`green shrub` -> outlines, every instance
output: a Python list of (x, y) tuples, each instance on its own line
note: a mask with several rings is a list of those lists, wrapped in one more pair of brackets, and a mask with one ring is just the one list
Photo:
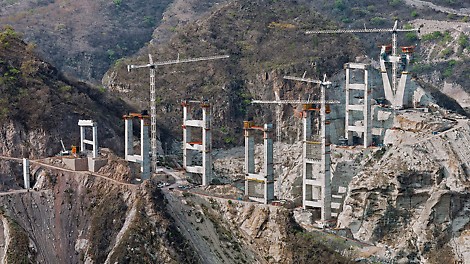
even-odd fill
[(346, 6), (343, 1), (344, 0), (335, 0), (334, 4), (334, 8), (339, 10), (342, 11), (346, 8)]
[(469, 40), (468, 36), (462, 33), (461, 33), (458, 39), (458, 44), (463, 48), (464, 48), (468, 47), (469, 41)]
[(405, 34), (405, 38), (409, 41), (417, 41), (419, 39), (417, 34), (413, 32), (408, 32)]
[(345, 17), (346, 18), (342, 18), (341, 21), (343, 23), (348, 24), (352, 22), (353, 21), (349, 18)]
[(389, 1), (389, 4), (394, 7), (398, 6), (398, 5), (402, 4), (402, 0), (391, 0), (393, 1)]
[(68, 85), (64, 85), (60, 87), (59, 88), (60, 92), (65, 93), (70, 92), (72, 89), (72, 87)]
[(446, 68), (442, 74), (443, 77), (446, 78), (450, 78), (448, 77), (452, 76), (453, 72), (453, 68)]
[(442, 42), (444, 43), (448, 43), (453, 40), (453, 39), (449, 31), (445, 31), (445, 32), (443, 36)]
[(442, 56), (446, 57), (448, 56), (452, 53), (452, 49), (451, 48), (447, 48), (441, 51)]
[(113, 49), (109, 49), (108, 48), (107, 53), (109, 60), (115, 60), (116, 53)]
[(155, 25), (155, 21), (152, 16), (144, 16), (144, 20), (143, 18), (145, 24), (150, 27), (154, 26)]
[(372, 17), (374, 18), (370, 18), (372, 19), (370, 20), (372, 24), (377, 26), (378, 25), (383, 25), (385, 23), (386, 19), (381, 17)]
[(436, 40), (439, 39), (443, 37), (443, 34), (439, 31), (435, 31), (435, 32), (423, 35), (422, 38), (423, 42), (424, 41)]

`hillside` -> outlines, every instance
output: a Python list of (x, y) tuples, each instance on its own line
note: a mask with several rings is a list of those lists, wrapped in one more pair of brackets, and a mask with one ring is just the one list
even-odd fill
[[(399, 46), (417, 45), (416, 53), (414, 59), (413, 73), (424, 81), (434, 86), (456, 100), (464, 107), (469, 107), (470, 97), (470, 41), (470, 5), (468, 1), (455, 1), (435, 0), (429, 1), (407, 0), (394, 0), (379, 4), (375, 1), (339, 0), (335, 1), (312, 1), (312, 5), (324, 15), (337, 23), (336, 28), (392, 28), (394, 20), (399, 20), (401, 27), (422, 27), (420, 34), (407, 33), (399, 35), (398, 42)], [(357, 34), (357, 38), (365, 48), (369, 57), (377, 60), (379, 50), (376, 46), (391, 43), (391, 35), (387, 34)]]
[[(6, 26), (0, 33), (0, 92), (1, 96), (0, 161), (0, 262), (7, 263), (200, 263), (192, 248), (177, 229), (167, 211), (162, 193), (152, 181), (139, 186), (128, 183), (135, 175), (126, 163), (112, 152), (120, 153), (123, 149), (123, 128), (122, 115), (132, 109), (120, 100), (111, 97), (103, 90), (66, 78), (54, 67), (35, 55), (33, 45), (24, 43), (19, 33)], [(92, 119), (98, 122), (98, 136), (101, 148), (101, 156), (109, 160), (100, 175), (68, 170), (58, 157), (44, 158), (56, 154), (60, 148), (60, 138), (71, 148), (69, 144), (78, 144), (79, 130), (77, 123), (79, 119)], [(32, 190), (24, 190), (21, 174), (20, 157), (26, 157), (32, 159), (31, 174)]]
[(56, 154), (60, 149), (60, 139), (63, 139), (69, 149), (71, 144), (78, 145), (79, 129), (77, 124), (79, 119), (93, 119), (99, 123), (99, 135), (102, 145), (109, 147), (119, 153), (123, 150), (123, 127), (119, 118), (127, 111), (131, 110), (123, 101), (111, 97), (104, 91), (80, 82), (66, 78), (54, 67), (35, 55), (34, 45), (23, 42), (19, 33), (8, 27), (0, 30), (0, 120), (2, 124), (0, 130), (1, 145), (0, 150), (5, 156), (37, 158)]
[[(240, 206), (239, 211), (246, 213), (234, 215), (233, 210), (228, 211), (240, 224), (246, 221), (243, 235), (229, 225), (236, 225), (233, 220), (230, 224), (214, 210), (209, 208), (211, 202), (194, 196), (194, 202), (184, 200), (191, 194), (160, 189), (156, 179), (132, 185), (136, 172), (128, 163), (108, 149), (101, 147), (101, 157), (107, 158), (107, 164), (96, 173), (73, 171), (67, 168), (60, 157), (44, 158), (58, 152), (57, 140), (63, 138), (65, 142), (77, 142), (78, 128), (76, 124), (79, 118), (91, 118), (99, 122), (100, 146), (119, 152), (122, 147), (122, 123), (119, 118), (126, 106), (123, 102), (109, 97), (105, 91), (63, 77), (58, 70), (35, 55), (32, 46), (22, 41), (18, 33), (6, 26), (0, 34), (2, 114), (1, 121), (5, 124), (0, 133), (3, 138), (0, 142), (0, 258), (2, 263), (225, 263), (243, 263), (247, 260), (257, 263), (272, 262), (274, 253), (278, 262), (309, 263), (313, 247), (316, 260), (326, 263), (349, 263), (349, 260), (294, 224), (288, 210), (272, 207), (261, 208), (265, 222), (270, 224), (268, 231), (258, 221), (260, 214), (247, 213), (259, 209), (254, 205)], [(21, 180), (20, 159), (12, 158), (23, 156), (33, 159), (31, 169), (32, 190), (25, 190)], [(202, 211), (195, 214), (199, 220), (193, 221), (192, 206)], [(261, 232), (266, 235), (261, 238), (254, 234)], [(164, 179), (171, 180), (170, 175), (163, 175)], [(305, 247), (305, 243), (311, 243), (312, 247)], [(282, 241), (278, 236), (278, 232), (282, 233)]]
[(161, 22), (162, 14), (172, 0), (154, 1), (128, 1), (116, 0), (110, 1), (102, 0), (68, 1), (64, 0), (50, 1), (1, 0), (0, 5), (0, 24), (13, 26), (16, 31), (23, 33), (27, 42), (36, 44), (44, 58), (53, 64), (64, 73), (91, 82), (97, 83), (109, 67), (119, 58), (133, 54), (151, 40), (154, 28)]
[[(155, 55), (154, 60), (162, 61), (176, 58), (179, 52), (181, 58), (226, 54), (231, 56), (229, 60), (224, 60), (163, 67), (158, 68), (156, 81), (157, 95), (157, 118), (160, 128), (164, 131), (162, 140), (180, 138), (181, 100), (188, 98), (196, 99), (207, 98), (213, 103), (213, 132), (216, 146), (239, 144), (241, 121), (252, 115), (260, 122), (272, 120), (271, 111), (249, 104), (252, 98), (269, 99), (274, 97), (274, 91), (280, 91), (280, 97), (297, 100), (303, 88), (282, 81), (283, 74), (301, 75), (306, 71), (310, 77), (317, 77), (323, 74), (331, 75), (342, 68), (343, 63), (353, 60), (360, 54), (360, 47), (350, 36), (330, 37), (320, 40), (315, 37), (304, 35), (302, 31), (313, 26), (324, 27), (328, 26), (328, 21), (310, 8), (307, 1), (235, 1), (225, 5), (221, 5), (208, 16), (192, 24), (179, 28), (173, 38), (165, 44), (151, 46), (149, 52)], [(148, 64), (147, 54), (136, 57), (122, 60), (109, 70), (103, 79), (103, 85), (113, 93), (135, 106), (147, 105), (149, 95), (148, 80), (148, 70), (143, 69), (127, 73), (126, 64)], [(264, 115), (266, 119), (257, 118)], [(330, 49), (331, 45), (337, 49)]]
[[(353, 263), (470, 263), (470, 123), (460, 105), (470, 107), (468, 68), (470, 56), (468, 10), (470, 4), (455, 0), (395, 0), (379, 5), (374, 1), (341, 0), (329, 1), (292, 0), (282, 1), (260, 0), (213, 1), (178, 0), (154, 5), (145, 12), (162, 12), (163, 21), (133, 32), (122, 33), (116, 24), (108, 23), (111, 17), (131, 23), (133, 12), (151, 4), (146, 1), (127, 2), (0, 1), (1, 13), (10, 21), (15, 11), (33, 8), (28, 18), (54, 13), (59, 18), (68, 18), (66, 41), (78, 40), (71, 53), (93, 38), (93, 52), (107, 57), (82, 57), (89, 62), (64, 63), (80, 70), (81, 78), (101, 78), (91, 65), (114, 61), (116, 50), (107, 46), (127, 41), (130, 33), (146, 39), (151, 30), (155, 39), (131, 57), (117, 60), (104, 75), (101, 86), (95, 86), (64, 76), (62, 71), (35, 54), (40, 45), (57, 47), (54, 37), (36, 45), (22, 41), (23, 34), (6, 25), (0, 32), (0, 223), (0, 263)], [(391, 27), (396, 18), (402, 28), (424, 24), (419, 35), (405, 34), (400, 36), (399, 45), (417, 45), (413, 77), (407, 84), (407, 102), (419, 107), (394, 109), (375, 100), (384, 96), (380, 70), (369, 69), (373, 146), (339, 144), (345, 130), (345, 62), (358, 61), (377, 64), (378, 44), (388, 44), (391, 34), (318, 36), (303, 34), (308, 29)], [(303, 161), (302, 120), (298, 106), (279, 106), (280, 124), (275, 123), (276, 105), (252, 105), (251, 99), (318, 99), (318, 86), (283, 80), (284, 75), (303, 76), (319, 79), (324, 73), (333, 84), (328, 91), (329, 99), (339, 100), (338, 104), (330, 106), (329, 116), (331, 190), (333, 221), (319, 221), (319, 210), (301, 208)], [(160, 165), (150, 180), (135, 179), (141, 168), (123, 159), (123, 113), (149, 107), (149, 72), (147, 68), (127, 71), (127, 64), (148, 64), (148, 52), (156, 61), (228, 54), (230, 59), (157, 67), (157, 124), (164, 153), (170, 162)], [(261, 204), (248, 200), (243, 191), (245, 156), (243, 145), (242, 121), (252, 117), (257, 124), (271, 122), (281, 127), (282, 140), (274, 144), (275, 203)], [(180, 169), (182, 106), (183, 99), (208, 99), (212, 105), (213, 167), (216, 179), (210, 186), (196, 186), (195, 176)], [(51, 157), (60, 150), (60, 138), (69, 146), (78, 143), (78, 119), (92, 119), (98, 122), (101, 157), (108, 162), (96, 172), (70, 170), (62, 157)], [(21, 157), (31, 158), (32, 190), (25, 190), (21, 181)], [(255, 167), (261, 171), (263, 146), (255, 146)], [(360, 111), (350, 115), (356, 126), (365, 125)], [(314, 178), (319, 180), (326, 169), (311, 167)], [(118, 56), (136, 51), (142, 42), (132, 42), (135, 50), (122, 51)], [(357, 131), (352, 140), (360, 142), (365, 133)], [(104, 31), (101, 37), (88, 27), (101, 27)], [(365, 99), (358, 94), (349, 99), (358, 104)], [(83, 18), (97, 18), (96, 23), (81, 23)], [(315, 135), (321, 125), (312, 118)], [(64, 45), (53, 56), (64, 54)], [(18, 25), (26, 25), (30, 22), (18, 19)], [(51, 26), (34, 22), (39, 28)], [(318, 143), (314, 136), (309, 143)]]

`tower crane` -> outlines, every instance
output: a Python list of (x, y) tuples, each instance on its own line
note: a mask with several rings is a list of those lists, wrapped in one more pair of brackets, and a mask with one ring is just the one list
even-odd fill
[[(326, 100), (323, 102), (320, 100), (284, 100), (280, 99), (279, 95), (276, 91), (275, 94), (276, 100), (252, 100), (251, 103), (254, 104), (277, 104), (276, 115), (276, 131), (277, 141), (280, 142), (281, 134), (281, 129), (280, 125), (281, 119), (281, 111), (280, 106), (286, 104), (293, 104), (297, 105), (306, 104), (339, 104), (340, 102), (336, 100)], [(325, 75), (323, 81), (309, 78), (305, 78), (305, 72), (303, 77), (284, 76), (283, 79), (289, 80), (298, 81), (309, 83), (319, 84), (322, 86), (326, 86), (331, 85), (331, 82), (327, 81)]]
[(202, 61), (216, 60), (220, 59), (229, 58), (229, 55), (221, 55), (205, 57), (192, 58), (184, 59), (180, 59), (179, 53), (176, 60), (170, 60), (158, 62), (154, 62), (150, 53), (149, 56), (149, 63), (142, 65), (127, 65), (128, 72), (135, 69), (146, 68), (150, 68), (150, 100), (151, 132), (151, 151), (152, 157), (151, 161), (152, 167), (152, 171), (156, 173), (157, 163), (157, 140), (156, 117), (156, 98), (155, 79), (156, 67), (161, 66)]
[[(276, 116), (276, 133), (278, 143), (280, 140), (281, 127), (280, 129), (281, 116), (279, 106), (286, 104), (294, 104), (298, 105), (303, 104), (320, 104), (323, 102), (320, 100), (284, 100), (280, 99), (279, 95), (276, 91), (275, 94), (276, 100), (252, 100), (251, 103), (254, 104), (275, 104), (278, 106)], [(283, 78), (287, 80), (301, 81), (303, 82), (310, 83), (319, 84), (323, 86), (331, 85), (332, 82), (326, 81), (326, 76), (323, 81), (309, 78), (305, 78), (305, 72), (303, 77), (284, 76)], [(323, 103), (328, 104), (337, 104), (341, 102), (335, 100), (327, 100)]]
[[(384, 90), (387, 100), (389, 100), (394, 108), (401, 108), (403, 104), (404, 87), (406, 83), (406, 76), (398, 85), (397, 68), (398, 63), (402, 61), (401, 57), (397, 55), (397, 34), (400, 32), (420, 32), (420, 29), (423, 25), (418, 28), (404, 29), (398, 29), (398, 21), (396, 20), (393, 27), (393, 28), (352, 29), (324, 30), (313, 30), (304, 32), (307, 34), (331, 34), (354, 33), (378, 33), (391, 32), (392, 34), (391, 56), (387, 56), (386, 51), (386, 46), (382, 47), (380, 59), (381, 69), (384, 86)], [(390, 62), (392, 65), (392, 71), (391, 86), (385, 66), (385, 62)], [(405, 65), (408, 63), (410, 55), (413, 49), (409, 47), (404, 47), (404, 51), (407, 55), (407, 59)]]

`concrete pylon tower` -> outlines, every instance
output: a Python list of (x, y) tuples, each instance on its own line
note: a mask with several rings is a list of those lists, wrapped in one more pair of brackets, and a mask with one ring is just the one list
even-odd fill
[[(361, 63), (346, 63), (344, 67), (346, 71), (346, 96), (345, 129), (345, 136), (348, 140), (348, 145), (353, 145), (353, 136), (354, 132), (362, 134), (363, 142), (363, 146), (366, 148), (372, 144), (371, 105), (371, 96), (368, 81), (368, 71), (369, 65)], [(361, 70), (363, 74), (362, 76), (354, 76), (363, 81), (360, 83), (351, 83), (352, 75), (353, 75), (352, 71), (356, 72)], [(354, 112), (362, 112), (362, 119), (357, 119), (354, 118)]]
[[(274, 180), (273, 157), (273, 145), (272, 132), (273, 128), (272, 124), (266, 124), (262, 127), (254, 126), (253, 121), (244, 121), (245, 149), (245, 194), (251, 200), (266, 204), (270, 203), (274, 198)], [(255, 129), (263, 132), (263, 149), (264, 153), (263, 160), (263, 167), (260, 173), (256, 174), (255, 169), (254, 157), (255, 153), (254, 133)]]
[[(396, 37), (392, 46), (382, 46), (380, 56), (380, 65), (385, 97), (390, 103), (393, 109), (402, 109), (404, 105), (405, 101), (405, 87), (411, 76), (410, 72), (408, 70), (409, 65), (412, 59), (412, 55), (414, 51), (414, 46), (402, 47), (403, 54), (399, 57), (396, 53)], [(392, 64), (392, 80), (391, 82), (388, 75), (387, 66), (388, 64)], [(397, 70), (398, 72), (397, 64), (401, 64), (401, 75), (398, 81), (397, 79)]]
[[(92, 157), (97, 159), (98, 155), (98, 146), (97, 127), (97, 123), (92, 120), (79, 120), (78, 124), (80, 127), (80, 151), (85, 152), (86, 148), (86, 144), (92, 145)], [(86, 130), (84, 130), (88, 127), (92, 127), (92, 140), (87, 140), (85, 137)]]
[[(149, 135), (150, 117), (145, 110), (140, 113), (129, 113), (128, 115), (124, 115), (123, 117), (125, 121), (125, 159), (128, 161), (138, 163), (141, 165), (141, 176), (142, 180), (150, 179), (150, 142)], [(132, 120), (137, 117), (140, 121), (140, 140), (141, 148), (140, 155), (134, 154), (133, 141), (133, 125)]]
[[(321, 221), (325, 223), (331, 219), (331, 175), (330, 168), (331, 164), (330, 153), (330, 141), (329, 128), (330, 122), (328, 116), (330, 112), (329, 107), (326, 103), (326, 84), (321, 84), (321, 100), (320, 109), (313, 108), (311, 104), (304, 104), (303, 107), (303, 192), (303, 208), (317, 208), (321, 209)], [(320, 126), (319, 141), (312, 140), (312, 130), (311, 113), (316, 110), (320, 110)]]
[[(211, 152), (212, 148), (211, 133), (211, 117), (210, 104), (205, 101), (182, 101), (183, 111), (183, 168), (189, 173), (196, 173), (202, 175), (202, 185), (205, 186), (209, 185), (212, 180), (212, 165)], [(202, 120), (194, 120), (192, 116), (192, 105), (195, 103), (199, 104), (202, 110)], [(196, 166), (192, 164), (193, 151), (199, 151), (202, 155), (202, 166)], [(198, 128), (202, 129), (202, 141), (193, 141), (192, 136), (192, 128)]]

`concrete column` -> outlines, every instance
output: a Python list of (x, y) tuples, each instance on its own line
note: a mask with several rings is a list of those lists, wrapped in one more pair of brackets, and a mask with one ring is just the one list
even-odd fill
[[(245, 172), (246, 176), (249, 176), (249, 174), (254, 174), (255, 172), (254, 154), (255, 150), (254, 138), (250, 129), (246, 129), (244, 130), (245, 142)], [(249, 181), (245, 180), (245, 195), (249, 195), (248, 188), (249, 190), (248, 182)]]
[(363, 136), (364, 136), (363, 140), (364, 148), (368, 148), (367, 147), (372, 145), (372, 127), (371, 114), (372, 116), (371, 109), (371, 92), (369, 88), (368, 81), (368, 69), (369, 68), (365, 67), (364, 72), (364, 82), (365, 86), (364, 91), (364, 109), (363, 113), (364, 117), (364, 132)]
[(344, 121), (344, 130), (345, 132), (344, 137), (348, 139), (348, 145), (352, 145), (353, 143), (353, 132), (349, 130), (350, 123), (349, 108), (348, 108), (351, 101), (350, 96), (350, 81), (351, 79), (349, 66), (345, 66), (346, 68), (346, 104), (345, 102), (346, 111)]
[(321, 122), (322, 130), (321, 128), (322, 150), (322, 161), (321, 168), (323, 176), (321, 190), (321, 198), (322, 202), (321, 219), (322, 221), (326, 221), (330, 220), (331, 216), (331, 178), (330, 167), (331, 163), (330, 154), (330, 131), (329, 127), (330, 123), (327, 111), (326, 110), (326, 85), (321, 85), (321, 101), (322, 103), (320, 113), (321, 118)]
[(398, 84), (397, 91), (395, 95), (395, 99), (394, 108), (397, 109), (402, 109), (404, 105), (405, 99), (405, 87), (407, 82), (411, 75), (411, 74), (407, 73), (409, 72), (403, 71), (401, 75), (400, 80)]
[[(384, 94), (387, 101), (392, 105), (394, 105), (394, 100), (395, 102), (394, 96), (388, 75), (385, 63), (385, 60), (381, 55), (380, 60), (380, 65), (381, 69), (382, 81), (384, 89)], [(382, 49), (385, 54), (385, 48), (383, 47)]]
[(125, 156), (127, 160), (127, 156), (132, 155), (134, 155), (133, 144), (133, 126), (132, 119), (128, 118), (125, 118)]
[(203, 186), (209, 185), (212, 179), (212, 174), (211, 176), (212, 171), (211, 148), (212, 148), (211, 143), (211, 121), (210, 104), (202, 104), (203, 115), (203, 119), (202, 142), (203, 146), (202, 157), (202, 164), (203, 168), (202, 183)]
[(30, 163), (29, 159), (25, 158), (23, 158), (23, 171), (24, 185), (25, 189), (30, 189)]
[(183, 152), (183, 168), (186, 169), (187, 167), (192, 165), (192, 155), (191, 150), (187, 148), (188, 141), (189, 142), (191, 142), (191, 128), (187, 126), (186, 125), (186, 121), (191, 119), (192, 117), (191, 113), (190, 112), (190, 107), (188, 103), (187, 102), (183, 102)]
[(98, 156), (98, 145), (97, 128), (97, 123), (94, 123), (93, 128), (92, 126), (93, 148), (93, 154), (92, 152), (93, 158), (97, 158)]
[(263, 133), (264, 141), (264, 161), (263, 168), (264, 166), (265, 186), (265, 194), (264, 192), (265, 200), (265, 205), (274, 199), (274, 181), (273, 158), (273, 142), (272, 135), (273, 124), (265, 124)]
[(149, 153), (150, 149), (149, 130), (149, 119), (147, 118), (142, 118), (141, 120), (140, 118), (141, 126), (141, 154), (142, 160), (141, 164), (142, 180), (145, 180), (150, 178), (150, 160)]
[(85, 151), (85, 141), (84, 143), (85, 137), (85, 127), (81, 126), (80, 127), (80, 150), (78, 151)]
[(310, 138), (312, 133), (311, 114), (310, 110), (309, 112), (305, 110), (311, 106), (309, 105), (304, 105), (304, 111), (302, 112), (303, 128), (303, 160), (303, 170), (302, 177), (303, 175), (302, 187), (303, 191), (302, 204), (303, 208), (306, 209), (306, 205), (305, 201), (307, 200), (307, 192), (310, 191), (306, 188), (308, 187), (306, 183), (307, 182), (308, 166), (312, 165), (307, 163), (308, 154), (307, 151), (307, 142)]

